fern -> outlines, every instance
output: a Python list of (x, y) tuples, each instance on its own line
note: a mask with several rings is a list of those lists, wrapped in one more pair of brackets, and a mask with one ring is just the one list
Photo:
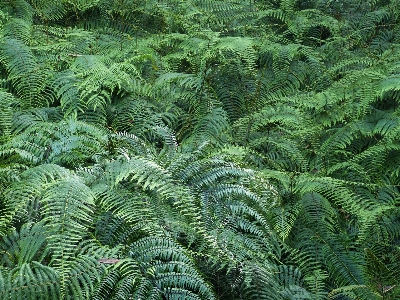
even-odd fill
[(0, 2), (0, 261), (0, 299), (15, 299), (397, 299), (399, 295), (399, 145), (399, 1), (297, 1), (293, 0), (243, 1), (191, 1), (14, 0)]
[(38, 63), (36, 61), (34, 56), (29, 48), (20, 41), (16, 39), (5, 38), (1, 43), (0, 50), (0, 61), (5, 64), (11, 81), (15, 89), (17, 94), (21, 99), (26, 107), (42, 105), (45, 103), (46, 99), (42, 97), (41, 93), (44, 87), (43, 83), (46, 77), (44, 70), (40, 70)]

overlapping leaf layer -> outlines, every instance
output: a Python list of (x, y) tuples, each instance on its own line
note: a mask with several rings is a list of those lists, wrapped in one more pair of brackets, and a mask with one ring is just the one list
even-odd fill
[(269, 299), (273, 300), (296, 299), (400, 299), (400, 0), (281, 0), (247, 1), (225, 0), (5, 0), (0, 5), (0, 299)]

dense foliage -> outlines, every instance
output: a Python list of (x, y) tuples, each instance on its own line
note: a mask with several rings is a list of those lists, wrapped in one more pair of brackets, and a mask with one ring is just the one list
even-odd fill
[(223, 0), (5, 0), (0, 2), (0, 299), (341, 299), (400, 299), (400, 0)]

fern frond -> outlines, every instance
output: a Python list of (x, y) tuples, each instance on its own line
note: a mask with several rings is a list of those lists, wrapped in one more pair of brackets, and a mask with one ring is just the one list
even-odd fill
[(0, 126), (1, 134), (4, 135), (9, 136), (11, 133), (12, 122), (14, 110), (18, 105), (17, 101), (12, 94), (9, 93), (4, 91), (0, 91)]
[(20, 298), (39, 299), (58, 299), (60, 296), (60, 286), (58, 282), (58, 273), (52, 268), (33, 261), (31, 264), (25, 263), (6, 272), (3, 270), (0, 271), (0, 296), (5, 299), (16, 299)]
[(47, 75), (40, 67), (30, 49), (22, 42), (16, 39), (11, 39), (5, 38), (0, 43), (0, 60), (6, 67), (9, 75), (9, 79), (14, 87), (18, 96), (22, 101), (23, 107), (42, 106), (47, 102), (41, 93), (43, 91), (45, 79)]
[(209, 286), (202, 280), (198, 271), (194, 268), (190, 259), (180, 247), (175, 243), (167, 239), (151, 238), (145, 238), (134, 243), (131, 247), (130, 256), (140, 262), (140, 267), (144, 273), (153, 278), (155, 286), (159, 289), (159, 293), (161, 292), (168, 297), (177, 298), (181, 298), (179, 290), (174, 289), (180, 289), (190, 291), (199, 295), (203, 299), (213, 299), (215, 298)]

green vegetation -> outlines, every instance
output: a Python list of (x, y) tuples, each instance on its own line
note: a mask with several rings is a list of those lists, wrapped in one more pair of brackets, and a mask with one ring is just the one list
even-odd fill
[(2, 0), (0, 7), (0, 299), (265, 299), (278, 300), (291, 299), (386, 300), (400, 297), (400, 0), (223, 0)]

